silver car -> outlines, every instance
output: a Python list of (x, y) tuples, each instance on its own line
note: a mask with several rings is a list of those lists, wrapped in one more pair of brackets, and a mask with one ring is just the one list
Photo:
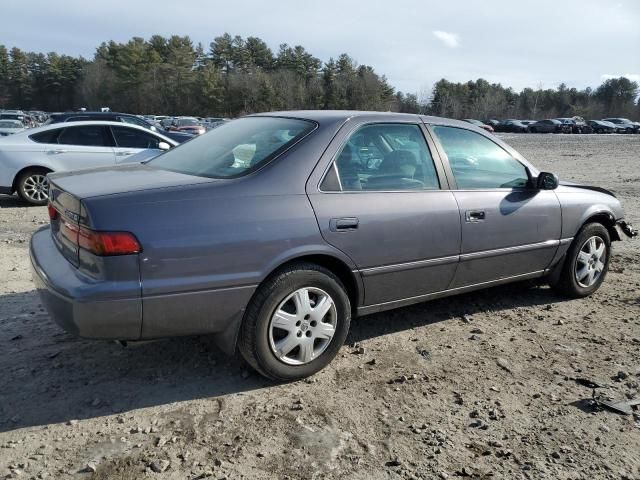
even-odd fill
[(0, 136), (6, 136), (21, 132), (26, 129), (25, 125), (19, 120), (5, 119), (0, 119)]
[(539, 171), (506, 143), (469, 123), (441, 118), (393, 113), (306, 111), (262, 114), (231, 121), (145, 163), (50, 175), (50, 225), (33, 235), (30, 249), (35, 281), (52, 318), (70, 332), (90, 338), (133, 340), (192, 334), (214, 334), (222, 348), (231, 353), (237, 346), (247, 362), (263, 375), (276, 380), (294, 380), (316, 373), (334, 358), (346, 338), (352, 316), (367, 314), (524, 279), (541, 279), (571, 298), (593, 294), (604, 281), (611, 257), (611, 242), (636, 233), (623, 219), (623, 209), (614, 195), (603, 188), (561, 183), (554, 174)]
[(178, 143), (160, 134), (135, 125), (125, 124), (118, 122), (89, 121), (66, 124), (54, 124), (26, 130), (7, 137), (0, 137), (0, 193), (5, 194), (17, 193), (24, 201), (34, 205), (46, 205), (48, 198), (48, 181), (46, 175), (50, 172), (75, 170), (100, 166), (111, 166), (126, 162), (128, 158), (146, 149), (165, 150), (172, 148)]

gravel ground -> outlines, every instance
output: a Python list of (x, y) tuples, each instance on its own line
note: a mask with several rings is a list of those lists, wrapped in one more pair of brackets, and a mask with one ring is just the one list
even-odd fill
[[(609, 274), (602, 288), (592, 298), (568, 301), (553, 294), (548, 288), (519, 283), (357, 319), (339, 357), (325, 370), (307, 381), (275, 386), (248, 370), (241, 360), (220, 354), (209, 337), (185, 338), (135, 344), (125, 349), (113, 343), (80, 340), (65, 334), (47, 318), (31, 283), (27, 247), (30, 234), (48, 219), (45, 208), (26, 208), (12, 197), (0, 197), (0, 450), (0, 477), (106, 479), (287, 478), (414, 479), (449, 478), (640, 479), (640, 417), (596, 409), (590, 400), (594, 391), (575, 379), (588, 379), (600, 385), (594, 393), (616, 399), (638, 397), (640, 376), (640, 242), (617, 242)], [(505, 135), (506, 140), (543, 170), (557, 171), (561, 178), (601, 185), (619, 194), (630, 220), (640, 225), (640, 136)]]

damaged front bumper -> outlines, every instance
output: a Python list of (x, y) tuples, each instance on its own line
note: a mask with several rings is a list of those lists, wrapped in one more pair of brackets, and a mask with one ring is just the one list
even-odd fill
[(634, 238), (638, 235), (638, 231), (631, 226), (633, 225), (622, 220), (618, 220), (615, 227), (619, 237), (619, 239), (622, 239), (622, 233), (629, 238)]

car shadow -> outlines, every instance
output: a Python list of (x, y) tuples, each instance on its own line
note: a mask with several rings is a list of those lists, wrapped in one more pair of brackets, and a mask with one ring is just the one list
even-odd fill
[(8, 195), (0, 194), (0, 208), (21, 208), (32, 207), (37, 208), (37, 206), (31, 205), (21, 199), (16, 195)]
[(524, 281), (430, 301), (394, 310), (374, 314), (359, 318), (352, 323), (347, 342), (354, 343), (396, 332), (454, 319), (460, 319), (484, 312), (491, 311), (509, 310), (518, 307), (533, 307), (567, 301), (567, 299), (556, 294), (550, 288), (539, 286), (533, 281)]
[[(0, 378), (0, 432), (129, 412), (142, 408), (195, 399), (212, 399), (229, 394), (273, 387), (271, 383), (250, 370), (239, 355), (227, 356), (217, 348), (211, 336), (175, 338), (148, 342), (132, 342), (125, 348), (113, 342), (79, 339), (60, 330), (48, 317), (35, 291), (0, 295), (0, 368), (3, 374)], [(510, 309), (519, 306), (532, 306), (562, 301), (547, 289), (515, 285), (433, 301), (400, 309), (359, 318), (353, 321), (348, 339), (350, 343), (489, 310)]]

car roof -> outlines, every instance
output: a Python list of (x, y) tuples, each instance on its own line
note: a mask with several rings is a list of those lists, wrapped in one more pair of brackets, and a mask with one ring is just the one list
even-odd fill
[(474, 126), (467, 122), (448, 118), (415, 114), (390, 112), (370, 111), (332, 110), (293, 110), (289, 111), (268, 112), (250, 115), (248, 116), (259, 116), (280, 117), (295, 118), (314, 121), (322, 125), (331, 123), (344, 122), (351, 119), (361, 118), (372, 121), (421, 121), (427, 123), (464, 127), (468, 129)]
[[(171, 145), (177, 146), (177, 142), (157, 132), (153, 132), (146, 128), (137, 125), (115, 121), (90, 120), (92, 121), (80, 121), (61, 124), (62, 123), (55, 123), (34, 128), (28, 129), (18, 134), (14, 134), (14, 138), (21, 138), (26, 136), (30, 136), (36, 133), (57, 129), (66, 128), (72, 128), (82, 126), (89, 126), (93, 125), (108, 126), (131, 128), (160, 137)], [(18, 135), (21, 137), (16, 137)]]
[(109, 111), (110, 112), (94, 111), (68, 111), (66, 112), (60, 112), (52, 113), (51, 115), (61, 116), (94, 115), (102, 115), (106, 116), (113, 115), (118, 115), (137, 116), (129, 113), (115, 112)]

